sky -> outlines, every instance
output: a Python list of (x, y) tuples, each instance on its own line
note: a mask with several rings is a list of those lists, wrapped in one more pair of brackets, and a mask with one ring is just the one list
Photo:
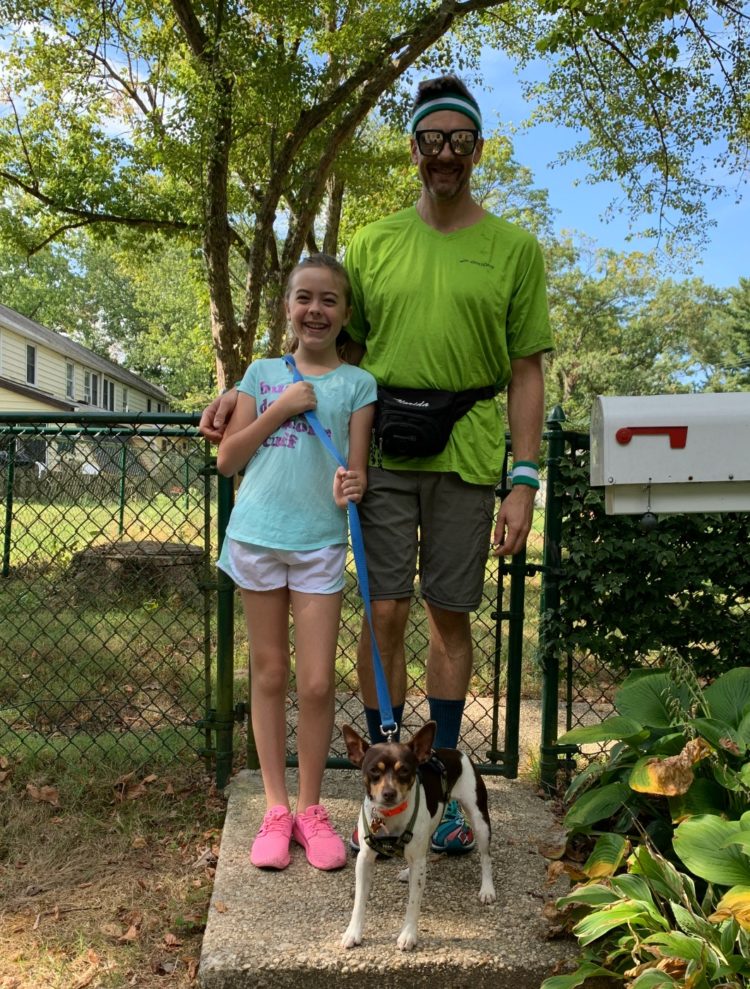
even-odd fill
[[(527, 131), (511, 134), (516, 161), (532, 169), (536, 186), (549, 189), (551, 207), (556, 210), (555, 231), (578, 231), (594, 239), (598, 246), (618, 251), (649, 250), (656, 244), (640, 237), (627, 242), (628, 226), (627, 216), (617, 216), (607, 223), (601, 217), (612, 199), (622, 198), (622, 191), (616, 183), (590, 185), (582, 182), (587, 172), (585, 164), (550, 165), (557, 153), (572, 146), (578, 135), (568, 128), (545, 123)], [(718, 287), (737, 285), (740, 277), (750, 277), (750, 188), (746, 185), (743, 199), (738, 206), (730, 196), (709, 203), (709, 215), (717, 224), (708, 233), (708, 243), (691, 272), (684, 268), (668, 273), (676, 278), (693, 274)], [(514, 74), (510, 60), (501, 52), (485, 50), (482, 61), (482, 71), (485, 85), (491, 92), (475, 90), (482, 112), (485, 131), (499, 128), (505, 132), (510, 125), (520, 125), (529, 114), (529, 107), (523, 98), (520, 81)]]

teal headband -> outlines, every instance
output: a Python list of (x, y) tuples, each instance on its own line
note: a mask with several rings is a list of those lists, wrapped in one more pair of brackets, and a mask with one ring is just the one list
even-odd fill
[(482, 123), (481, 114), (477, 106), (467, 98), (458, 94), (446, 94), (419, 105), (414, 111), (410, 124), (410, 133), (414, 134), (418, 124), (425, 116), (439, 111), (450, 110), (464, 114), (472, 120), (477, 130), (482, 131)]

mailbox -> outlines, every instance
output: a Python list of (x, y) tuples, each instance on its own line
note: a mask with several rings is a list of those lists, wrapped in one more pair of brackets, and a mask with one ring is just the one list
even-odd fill
[(590, 484), (605, 487), (605, 509), (608, 514), (750, 511), (750, 393), (702, 393), (693, 394), (623, 397), (598, 396), (592, 410)]

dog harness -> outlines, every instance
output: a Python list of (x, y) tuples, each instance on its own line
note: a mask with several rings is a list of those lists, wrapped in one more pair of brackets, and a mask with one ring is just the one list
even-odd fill
[(446, 804), (449, 798), (446, 767), (433, 751), (430, 759), (418, 767), (417, 773), (419, 784), (416, 788), (416, 796), (414, 809), (410, 819), (404, 831), (400, 835), (378, 834), (379, 827), (373, 832), (367, 819), (367, 815), (363, 815), (364, 821), (364, 840), (371, 849), (382, 855), (389, 857), (403, 857), (405, 849), (413, 837), (413, 828), (419, 810), (424, 769), (439, 774), (441, 782), (442, 802)]

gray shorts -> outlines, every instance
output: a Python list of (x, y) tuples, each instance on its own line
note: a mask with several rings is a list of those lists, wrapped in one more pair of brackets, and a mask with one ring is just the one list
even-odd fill
[(467, 484), (458, 474), (421, 471), (395, 471), (372, 467), (368, 471), (368, 488), (359, 510), (365, 545), (372, 600), (408, 599), (413, 593), (418, 558), (421, 595), (426, 601), (446, 610), (464, 612), (474, 611), (481, 602), (495, 507), (494, 486)]

